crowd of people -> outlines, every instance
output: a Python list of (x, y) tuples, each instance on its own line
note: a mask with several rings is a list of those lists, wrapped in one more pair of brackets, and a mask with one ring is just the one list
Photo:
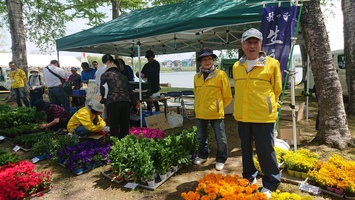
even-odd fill
[[(51, 131), (56, 134), (75, 134), (82, 136), (105, 131), (111, 131), (107, 124), (112, 124), (112, 135), (121, 138), (128, 134), (129, 126), (130, 108), (136, 105), (136, 100), (128, 81), (134, 81), (134, 76), (132, 68), (126, 64), (122, 59), (114, 59), (111, 55), (107, 54), (102, 57), (102, 66), (99, 66), (97, 61), (92, 61), (92, 68), (88, 62), (81, 62), (81, 74), (76, 67), (70, 67), (71, 75), (68, 76), (57, 60), (50, 61), (49, 65), (43, 68), (41, 76), (39, 68), (35, 67), (30, 68), (28, 78), (24, 71), (16, 66), (16, 64), (13, 60), (9, 64), (10, 69), (9, 76), (11, 83), (11, 91), (14, 95), (18, 106), (35, 107), (37, 112), (44, 112), (46, 117), (46, 123), (39, 124), (39, 128), (44, 130)], [(85, 105), (85, 97), (71, 97), (71, 101), (62, 85), (67, 82), (75, 90), (83, 88), (83, 84), (88, 84), (89, 80), (95, 80), (98, 88), (103, 88), (97, 92), (101, 99), (93, 98)], [(47, 90), (49, 101), (45, 101), (43, 96)], [(78, 108), (75, 113), (71, 113), (70, 106)]]
[[(98, 93), (101, 97), (99, 101), (94, 101), (78, 110), (73, 116), (69, 116), (69, 103), (62, 86), (62, 80), (66, 78), (66, 74), (59, 66), (59, 61), (52, 60), (49, 65), (43, 69), (43, 77), (38, 73), (38, 69), (31, 69), (28, 80), (23, 70), (17, 68), (14, 62), (9, 63), (11, 70), (9, 74), (12, 81), (12, 88), (16, 96), (17, 106), (27, 106), (34, 105), (38, 111), (46, 111), (47, 123), (39, 125), (39, 128), (60, 132), (65, 129), (71, 133), (81, 136), (109, 129), (111, 136), (122, 138), (128, 134), (130, 123), (130, 108), (135, 107), (136, 100), (129, 82), (134, 80), (133, 70), (121, 59), (114, 59), (111, 55), (107, 54), (102, 57), (102, 64), (99, 68), (97, 61), (92, 62), (93, 66), (91, 69), (86, 61), (81, 64), (82, 72), (80, 76), (75, 68), (71, 69), (72, 74), (69, 79), (75, 89), (79, 88), (90, 79), (94, 79), (98, 87)], [(276, 190), (280, 183), (280, 173), (274, 149), (274, 125), (277, 119), (278, 99), (282, 91), (282, 81), (279, 61), (266, 55), (261, 49), (263, 37), (259, 30), (252, 28), (242, 34), (241, 43), (244, 54), (233, 66), (233, 73), (235, 96), (233, 115), (238, 125), (238, 132), (241, 143), (243, 177), (255, 184), (258, 171), (253, 162), (254, 144), (261, 168), (264, 174), (262, 181), (263, 187), (261, 191), (270, 197), (272, 191)], [(194, 105), (199, 149), (197, 158), (192, 162), (198, 166), (206, 162), (210, 153), (207, 128), (209, 123), (212, 127), (217, 145), (217, 151), (215, 157), (215, 169), (219, 171), (224, 169), (224, 165), (228, 158), (228, 148), (224, 120), (225, 115), (224, 110), (232, 101), (232, 94), (229, 79), (224, 71), (217, 69), (214, 62), (217, 58), (212, 49), (203, 48), (196, 59), (200, 64), (199, 70), (194, 77), (194, 87), (195, 101)], [(137, 77), (144, 79), (151, 83), (151, 93), (155, 96), (160, 90), (160, 64), (155, 59), (154, 51), (148, 50), (145, 56), (148, 61), (144, 66), (141, 72), (135, 72)], [(45, 84), (48, 89), (49, 102), (45, 102), (42, 96)], [(30, 101), (28, 101), (25, 92), (26, 85), (30, 92)], [(155, 102), (155, 109), (159, 111), (159, 105)], [(75, 104), (81, 103), (77, 99)], [(152, 104), (146, 106), (151, 109)]]

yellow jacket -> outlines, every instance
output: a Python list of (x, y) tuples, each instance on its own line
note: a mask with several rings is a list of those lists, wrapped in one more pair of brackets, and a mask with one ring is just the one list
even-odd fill
[(221, 70), (217, 69), (215, 71), (210, 73), (205, 81), (203, 75), (198, 73), (194, 75), (194, 85), (195, 101), (194, 106), (196, 118), (201, 119), (224, 119), (224, 108), (228, 106), (231, 102), (232, 96), (230, 84), (227, 76), (225, 72)]
[(278, 98), (282, 91), (282, 80), (280, 70), (280, 65), (279, 61), (268, 56), (264, 52), (260, 52), (260, 58), (249, 73), (247, 73), (248, 65), (245, 57), (243, 57), (233, 65), (233, 75), (235, 91), (234, 116), (235, 120), (243, 122), (264, 123), (272, 123), (276, 121), (277, 117), (277, 110), (279, 106), (278, 102)]
[(25, 85), (27, 82), (27, 77), (25, 73), (22, 69), (18, 68), (17, 68), (15, 72), (11, 71), (9, 71), (9, 76), (11, 81), (12, 79), (12, 88), (21, 88), (25, 87)]
[(68, 123), (67, 128), (68, 132), (73, 133), (77, 127), (81, 125), (85, 127), (84, 128), (91, 132), (97, 132), (101, 131), (104, 126), (106, 126), (106, 122), (99, 116), (98, 115), (97, 125), (94, 124), (93, 121), (96, 116), (97, 115), (92, 114), (88, 108), (87, 107), (83, 107), (76, 112), (75, 113), (70, 119)]

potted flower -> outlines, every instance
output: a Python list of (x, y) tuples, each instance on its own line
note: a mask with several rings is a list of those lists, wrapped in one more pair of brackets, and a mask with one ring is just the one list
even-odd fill
[[(295, 177), (301, 177), (301, 175), (302, 171), (304, 174), (301, 178), (307, 178), (304, 176), (308, 176), (305, 174), (315, 166), (314, 165), (318, 162), (318, 157), (319, 157), (317, 153), (311, 153), (310, 150), (306, 149), (299, 149), (297, 152), (289, 151), (284, 155), (284, 162), (288, 170), (288, 171), (293, 170), (295, 171)], [(292, 175), (292, 171), (291, 174), (289, 175)]]
[(136, 156), (133, 162), (131, 163), (133, 164), (132, 173), (136, 180), (140, 180), (143, 182), (150, 182), (154, 181), (155, 168), (153, 164), (153, 161), (151, 157), (150, 152), (146, 150), (146, 146), (142, 146), (140, 143), (136, 143), (135, 146), (136, 152)]
[[(58, 159), (63, 161), (65, 167), (71, 171), (77, 173), (75, 174), (79, 174), (84, 170), (92, 169), (92, 164), (96, 162), (94, 159), (95, 155), (99, 154), (103, 156), (103, 161), (98, 165), (108, 162), (107, 159), (109, 147), (109, 144), (103, 144), (97, 141), (88, 141), (72, 146), (66, 147), (58, 152), (57, 155), (58, 155)], [(100, 153), (100, 152), (106, 152), (101, 154)]]
[(154, 138), (152, 139), (162, 139), (166, 135), (163, 131), (159, 129), (155, 129), (143, 127), (142, 128), (138, 127), (131, 127), (129, 133), (134, 135), (138, 138), (141, 134), (142, 136), (148, 139)]
[(0, 186), (3, 190), (0, 190), (0, 199), (23, 199), (30, 196), (42, 191), (50, 188), (53, 180), (51, 171), (43, 171), (39, 173), (35, 172), (35, 168), (34, 164), (28, 161), (21, 161), (17, 163), (10, 163), (3, 165), (0, 169)]
[(116, 180), (118, 177), (119, 181), (121, 177), (127, 179), (129, 179), (131, 175), (131, 170), (132, 164), (131, 162), (134, 157), (135, 149), (133, 148), (134, 144), (138, 141), (135, 135), (128, 135), (120, 140), (119, 140), (115, 137), (111, 137), (112, 143), (111, 150), (108, 155), (108, 159), (110, 160), (111, 169), (103, 173), (108, 174), (112, 177), (112, 180)]

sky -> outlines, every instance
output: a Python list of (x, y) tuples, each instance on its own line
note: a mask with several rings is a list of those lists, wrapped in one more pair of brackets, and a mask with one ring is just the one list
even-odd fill
[[(329, 17), (326, 21), (326, 25), (328, 32), (330, 42), (331, 50), (342, 49), (344, 45), (343, 40), (343, 18), (342, 14), (340, 1), (336, 0), (334, 2), (337, 7), (332, 9), (335, 14), (335, 18)], [(89, 26), (85, 25), (86, 20), (80, 19), (75, 20), (75, 21), (67, 23), (67, 28), (66, 35), (74, 34), (74, 33), (90, 28)], [(155, 58), (160, 62), (167, 60), (179, 60), (188, 59), (192, 57), (194, 53), (184, 53), (180, 54), (159, 55)], [(27, 52), (29, 53), (33, 52), (38, 51), (33, 43), (27, 42)], [(82, 52), (61, 52), (60, 55), (72, 55), (79, 58), (82, 54)], [(100, 8), (100, 11), (107, 13), (108, 17), (105, 21), (108, 21), (111, 17), (111, 10), (108, 8)], [(9, 34), (6, 41), (7, 45), (4, 49), (11, 51), (11, 39)], [(293, 49), (295, 54), (300, 54), (299, 48), (297, 46)], [(94, 54), (86, 54), (89, 55), (96, 55)], [(56, 54), (56, 52), (53, 53)]]

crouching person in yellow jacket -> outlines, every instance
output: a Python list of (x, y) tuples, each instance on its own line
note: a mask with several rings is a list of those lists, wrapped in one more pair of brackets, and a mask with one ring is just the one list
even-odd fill
[(89, 134), (102, 131), (105, 126), (106, 126), (106, 122), (101, 118), (100, 114), (103, 112), (104, 108), (103, 104), (100, 103), (96, 101), (91, 104), (93, 105), (88, 105), (78, 110), (70, 119), (68, 123), (67, 128), (68, 132), (76, 134), (80, 136), (89, 135)]

